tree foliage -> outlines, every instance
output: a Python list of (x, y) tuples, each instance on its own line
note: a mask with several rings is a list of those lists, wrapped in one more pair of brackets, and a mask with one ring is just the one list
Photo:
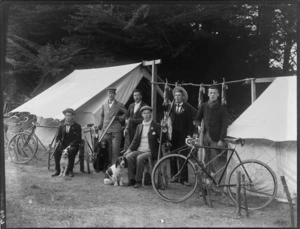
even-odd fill
[[(187, 81), (198, 83), (203, 82), (221, 81), (224, 76), (228, 80), (250, 77), (261, 77), (296, 74), (296, 26), (297, 7), (293, 4), (206, 4), (202, 3), (174, 4), (141, 4), (115, 4), (103, 3), (91, 5), (67, 5), (63, 4), (45, 5), (11, 5), (8, 18), (6, 68), (4, 83), (10, 86), (5, 89), (8, 97), (13, 98), (16, 91), (21, 91), (28, 96), (32, 97), (59, 80), (76, 68), (94, 68), (135, 62), (153, 59), (162, 59), (163, 63), (159, 68), (159, 75), (170, 80)], [(196, 103), (197, 96), (191, 97)], [(194, 88), (195, 93), (199, 90)]]

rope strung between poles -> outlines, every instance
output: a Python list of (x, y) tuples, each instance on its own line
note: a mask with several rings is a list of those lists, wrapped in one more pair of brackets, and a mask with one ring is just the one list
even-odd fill
[[(213, 84), (206, 84), (200, 83), (202, 84), (188, 83), (181, 83), (181, 84), (177, 82), (175, 83), (168, 83), (168, 85), (175, 86), (196, 86), (198, 87), (202, 85), (202, 86), (209, 87), (213, 85), (217, 86), (218, 85), (222, 85), (223, 83), (224, 82), (220, 83), (216, 83), (218, 82), (216, 81), (215, 80)], [(227, 81), (226, 84), (239, 83), (244, 82), (244, 84), (248, 84), (253, 80), (256, 78), (246, 78), (241, 80)], [(151, 81), (151, 84), (161, 85), (165, 85), (165, 82), (155, 82)]]

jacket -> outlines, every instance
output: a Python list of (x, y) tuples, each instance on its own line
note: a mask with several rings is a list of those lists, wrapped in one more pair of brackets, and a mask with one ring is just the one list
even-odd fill
[(60, 141), (61, 145), (63, 149), (67, 147), (67, 146), (74, 147), (78, 148), (82, 140), (82, 134), (81, 125), (80, 125), (76, 122), (75, 122), (70, 126), (69, 133), (66, 133), (66, 125), (64, 124), (60, 125), (56, 139), (56, 142)]

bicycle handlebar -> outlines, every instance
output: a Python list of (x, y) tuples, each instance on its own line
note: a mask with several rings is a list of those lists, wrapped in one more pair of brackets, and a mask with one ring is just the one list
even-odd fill
[[(189, 137), (185, 139), (186, 146), (187, 145), (191, 147), (201, 147), (200, 143), (200, 139), (199, 138), (195, 138)], [(245, 139), (239, 138), (231, 138), (227, 137), (223, 139), (225, 140), (224, 141), (228, 143), (231, 143), (236, 145), (237, 144), (241, 144), (242, 147), (245, 143)]]

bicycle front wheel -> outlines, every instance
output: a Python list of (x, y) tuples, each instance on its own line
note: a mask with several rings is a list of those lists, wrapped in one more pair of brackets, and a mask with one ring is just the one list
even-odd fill
[(182, 168), (183, 164), (187, 158), (185, 156), (176, 154), (171, 154), (162, 158), (158, 161), (154, 167), (152, 174), (152, 185), (155, 191), (163, 200), (171, 202), (181, 202), (189, 198), (195, 192), (197, 185), (197, 178), (194, 164), (189, 160), (187, 164), (184, 168), (180, 174), (174, 177), (178, 172)]
[[(23, 132), (15, 135), (9, 142), (7, 148), (8, 152), (10, 156), (10, 160), (15, 163), (19, 164), (23, 164), (27, 163), (33, 159), (36, 154), (38, 147), (38, 143), (32, 136), (29, 140), (28, 138), (29, 134), (27, 133), (23, 133)], [(24, 143), (29, 142), (26, 144)]]
[[(236, 204), (236, 190), (237, 178), (237, 172), (240, 171), (245, 177), (245, 182), (246, 196), (247, 204), (249, 209), (254, 210), (261, 209), (269, 205), (276, 195), (277, 191), (277, 180), (275, 175), (271, 168), (263, 162), (256, 160), (245, 160), (234, 168), (231, 172), (229, 176), (228, 183), (230, 186), (228, 187), (229, 195)], [(241, 204), (243, 208), (245, 208), (244, 201), (244, 197), (245, 196), (241, 195)], [(241, 194), (244, 192), (241, 190)]]

